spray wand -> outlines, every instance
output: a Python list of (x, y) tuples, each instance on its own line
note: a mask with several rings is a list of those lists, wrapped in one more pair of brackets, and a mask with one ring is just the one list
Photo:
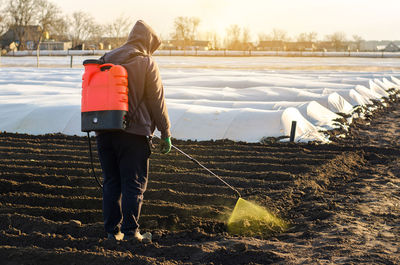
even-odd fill
[[(184, 152), (180, 149), (173, 145), (171, 145), (172, 147), (185, 156), (193, 162), (201, 167), (207, 171), (222, 182), (223, 183), (231, 189), (236, 192), (239, 197), (240, 199), (241, 197), (241, 195), (238, 190), (229, 184), (220, 177), (210, 170), (203, 165), (197, 160), (192, 157)], [(153, 136), (155, 136), (161, 140), (161, 139), (159, 136), (155, 135)]]

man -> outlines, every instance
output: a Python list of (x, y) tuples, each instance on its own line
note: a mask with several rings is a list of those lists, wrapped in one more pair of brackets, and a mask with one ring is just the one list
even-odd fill
[(170, 129), (170, 123), (164, 99), (164, 93), (158, 67), (151, 57), (152, 53), (160, 46), (161, 42), (150, 26), (139, 20), (134, 26), (130, 33), (127, 41), (124, 45), (105, 54), (100, 60), (105, 63), (111, 63), (124, 66), (128, 73), (129, 101), (128, 127), (125, 131), (115, 132), (103, 132), (97, 134), (97, 141), (99, 157), (103, 172), (104, 179), (103, 190), (103, 210), (104, 226), (109, 239), (123, 240), (136, 240), (140, 241), (151, 238), (151, 234), (144, 238), (140, 233), (138, 221), (143, 200), (143, 194), (146, 190), (148, 178), (148, 159), (151, 153), (150, 146), (150, 139), (156, 127), (161, 133), (161, 152), (165, 154), (171, 150)]

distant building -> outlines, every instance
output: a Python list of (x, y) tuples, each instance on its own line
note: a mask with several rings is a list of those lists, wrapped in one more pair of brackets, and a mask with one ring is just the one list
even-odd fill
[(351, 43), (347, 42), (342, 42), (324, 41), (320, 41), (316, 43), (316, 50), (320, 51), (329, 52), (339, 52), (350, 51), (352, 46), (353, 46)]
[(212, 43), (210, 41), (196, 40), (191, 41), (189, 40), (186, 41), (182, 40), (167, 40), (162, 42), (161, 49), (170, 50), (201, 50), (205, 51), (213, 49)]
[(203, 51), (211, 50), (213, 48), (211, 42), (209, 41), (197, 40), (193, 40), (190, 44), (189, 48), (193, 50), (205, 50)]
[(315, 44), (312, 42), (285, 42), (284, 45), (284, 49), (287, 51), (314, 51), (316, 48)]
[(349, 41), (351, 42), (346, 42), (347, 47), (348, 51), (358, 52), (361, 51), (361, 43), (364, 41)]
[(28, 26), (24, 27), (23, 26), (15, 27), (11, 27), (6, 33), (2, 35), (0, 39), (1, 45), (3, 47), (10, 47), (8, 46), (12, 43), (16, 43), (20, 48), (21, 44), (20, 41), (19, 36), (23, 35), (23, 42), (24, 40), (23, 46), (27, 49), (33, 49), (37, 48), (35, 46), (40, 37), (42, 33), (41, 31), (41, 27), (36, 25), (30, 25), (32, 26)]
[(126, 42), (127, 36), (125, 36), (123, 37), (118, 38), (114, 37), (107, 37), (101, 38), (101, 42), (99, 45), (98, 49), (103, 50), (103, 49), (110, 50), (117, 48), (124, 44)]
[(172, 40), (163, 40), (161, 45), (160, 48), (160, 49), (169, 50), (177, 50), (178, 48)]
[(256, 50), (257, 48), (254, 43), (250, 42), (246, 42), (242, 43), (243, 48), (242, 49), (242, 50), (247, 51), (252, 50)]
[(260, 41), (257, 47), (258, 50), (269, 51), (281, 51), (285, 50), (285, 46), (283, 41), (281, 40), (273, 40), (269, 41)]
[(397, 41), (391, 41), (387, 40), (379, 41), (373, 40), (371, 41), (365, 41), (360, 44), (360, 50), (365, 51), (381, 51), (385, 49), (390, 43), (392, 43), (397, 46), (400, 47), (400, 41), (396, 40)]
[(393, 42), (391, 42), (381, 51), (388, 52), (400, 52), (400, 47)]
[(68, 41), (58, 41), (60, 42), (52, 41), (46, 41), (40, 43), (40, 50), (67, 50), (72, 48), (72, 42)]

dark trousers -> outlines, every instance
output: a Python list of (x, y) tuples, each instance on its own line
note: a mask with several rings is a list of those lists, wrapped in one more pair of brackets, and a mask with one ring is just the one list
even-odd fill
[(115, 233), (120, 230), (126, 234), (131, 234), (136, 232), (139, 226), (138, 222), (143, 201), (143, 194), (146, 190), (148, 178), (148, 159), (151, 153), (149, 143), (147, 137), (123, 132), (107, 132), (100, 134), (96, 137), (99, 157), (103, 173), (103, 214), (105, 231), (108, 233)]

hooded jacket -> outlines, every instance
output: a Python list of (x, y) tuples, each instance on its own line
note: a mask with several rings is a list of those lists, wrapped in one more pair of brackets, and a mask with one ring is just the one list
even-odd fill
[(170, 136), (170, 122), (164, 98), (164, 91), (158, 67), (151, 56), (156, 49), (160, 46), (161, 42), (159, 38), (155, 33), (152, 28), (139, 19), (136, 23), (130, 33), (126, 43), (119, 47), (105, 54), (101, 59), (105, 63), (111, 63), (121, 65), (125, 67), (128, 73), (129, 101), (129, 124), (126, 131), (134, 134), (148, 136), (152, 135), (156, 127), (161, 133), (161, 137), (165, 138)]

